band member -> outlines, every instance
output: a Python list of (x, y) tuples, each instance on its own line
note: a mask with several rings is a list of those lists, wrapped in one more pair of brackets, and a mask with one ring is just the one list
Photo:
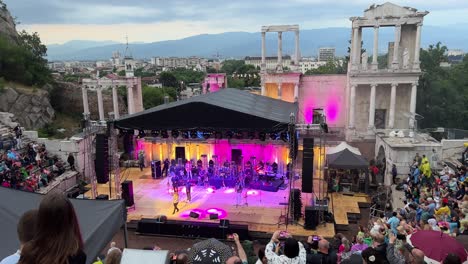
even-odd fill
[(188, 179), (186, 182), (185, 188), (186, 186), (186, 190), (187, 202), (189, 202), (190, 204), (191, 200), (191, 183)]
[(199, 159), (197, 162), (197, 166), (199, 170), (203, 167), (203, 163), (202, 160)]
[(242, 197), (243, 187), (241, 181), (238, 180), (235, 187), (236, 195), (236, 206), (237, 208), (240, 204), (241, 206), (242, 201)]
[(174, 192), (178, 192), (179, 182), (179, 178), (176, 174), (175, 176), (173, 176), (171, 180), (172, 180), (172, 184), (173, 186)]
[(173, 216), (177, 210), (178, 213), (179, 211), (179, 210), (177, 206), (178, 206), (179, 200), (179, 195), (177, 190), (175, 188), (173, 195), (173, 207), (174, 205)]
[(214, 161), (210, 159), (209, 163), (209, 167), (212, 168), (214, 168)]
[(278, 172), (278, 165), (275, 161), (274, 163), (273, 161), (272, 168), (273, 173), (277, 174)]
[(224, 163), (224, 167), (229, 168), (230, 164), (228, 160), (227, 159)]
[(187, 178), (192, 179), (192, 168), (191, 161), (189, 160), (187, 160), (185, 164), (185, 169)]
[(166, 177), (168, 176), (168, 172), (169, 166), (170, 163), (168, 159), (166, 158), (163, 163), (162, 175)]

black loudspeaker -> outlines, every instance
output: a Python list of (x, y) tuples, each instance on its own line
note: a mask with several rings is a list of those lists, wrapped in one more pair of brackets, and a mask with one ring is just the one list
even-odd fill
[(311, 206), (306, 206), (305, 209), (305, 219), (304, 228), (308, 230), (315, 230), (318, 224), (319, 218), (318, 220), (319, 216), (318, 214), (319, 212), (315, 207)]
[(299, 189), (292, 189), (290, 195), (290, 197), (292, 205), (291, 212), (291, 216), (294, 221), (298, 221), (301, 216), (302, 207), (301, 192)]
[(167, 222), (167, 217), (164, 215), (159, 215), (158, 217), (157, 215), (156, 222), (159, 223), (163, 223), (163, 224)]
[(198, 215), (200, 214), (192, 211), (190, 213), (190, 217), (195, 218), (199, 218), (200, 215)]
[(231, 161), (234, 161), (237, 165), (241, 165), (242, 163), (242, 150), (240, 149), (232, 149), (231, 152)]
[(213, 220), (218, 219), (218, 214), (209, 213), (211, 214), (208, 216), (210, 216), (210, 220)]
[(229, 228), (230, 226), (230, 221), (225, 219), (221, 219), (223, 220), (220, 220), (220, 224), (219, 227), (222, 228)]
[(154, 179), (159, 178), (163, 177), (162, 176), (161, 161), (157, 160), (159, 161), (152, 161), (151, 164), (151, 168), (152, 176)]
[(108, 136), (104, 134), (97, 134), (96, 137), (96, 146), (95, 165), (95, 169), (97, 181), (97, 183), (102, 184), (107, 183), (109, 180), (109, 156), (108, 149), (109, 151), (108, 140)]
[(109, 200), (109, 195), (105, 194), (101, 194), (97, 196), (96, 199), (97, 200)]
[(303, 149), (302, 172), (302, 192), (305, 193), (312, 193), (313, 191), (313, 168), (314, 154), (313, 150), (314, 146), (314, 139), (312, 138), (304, 138), (303, 143)]
[(122, 197), (125, 201), (126, 206), (129, 207), (134, 205), (133, 185), (133, 182), (129, 180), (122, 182)]

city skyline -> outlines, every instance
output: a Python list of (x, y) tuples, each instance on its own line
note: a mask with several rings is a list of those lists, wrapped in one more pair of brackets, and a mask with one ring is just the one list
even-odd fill
[[(169, 2), (145, 0), (131, 3), (112, 0), (104, 0), (97, 3), (91, 0), (75, 1), (43, 0), (31, 2), (20, 0), (3, 0), (8, 6), (13, 16), (18, 18), (19, 23), (18, 30), (24, 29), (30, 32), (38, 32), (44, 44), (64, 43), (71, 40), (88, 40), (101, 41), (108, 40), (120, 42), (125, 42), (125, 34), (133, 42), (153, 42), (165, 40), (179, 39), (200, 34), (212, 34), (235, 31), (256, 32), (261, 25), (272, 24), (299, 24), (304, 29), (335, 27), (350, 27), (349, 17), (363, 14), (362, 10), (369, 7), (373, 2), (361, 0), (351, 2), (338, 0), (334, 1), (314, 0), (268, 1), (237, 1), (233, 3), (220, 3), (212, 0), (202, 1), (173, 1)], [(391, 3), (416, 8), (421, 11), (431, 11), (426, 18), (425, 25), (442, 26), (468, 23), (465, 15), (468, 11), (468, 2), (452, 0), (442, 2), (434, 0), (421, 1), (396, 0)]]

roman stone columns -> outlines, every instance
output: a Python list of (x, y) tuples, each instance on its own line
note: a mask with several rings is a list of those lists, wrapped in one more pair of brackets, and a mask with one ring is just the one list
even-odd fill
[(118, 97), (117, 86), (113, 85), (112, 86), (112, 91), (113, 103), (113, 107), (114, 115), (115, 119), (118, 119), (120, 117), (119, 112)]
[(413, 81), (411, 90), (410, 107), (410, 112), (413, 117), (414, 118), (410, 118), (409, 122), (409, 126), (410, 128), (414, 128), (415, 124), (414, 120), (416, 112), (416, 104), (417, 88), (418, 82), (414, 82)]
[[(261, 67), (260, 67), (262, 71), (266, 71), (266, 39), (266, 32), (262, 32), (262, 44), (261, 57), (262, 55), (261, 62)], [(263, 93), (262, 94), (263, 96)]]
[(98, 107), (99, 115), (99, 119), (100, 121), (104, 121), (105, 120), (104, 113), (103, 103), (102, 90), (102, 86), (101, 88), (98, 84), (97, 93)]
[(295, 83), (294, 90), (294, 101), (296, 102), (298, 101), (299, 89), (299, 83)]
[(356, 98), (355, 100), (356, 94), (356, 84), (351, 84), (350, 95), (350, 99), (349, 118), (349, 128), (355, 128), (355, 104)]
[(372, 70), (378, 70), (378, 42), (379, 30), (379, 26), (375, 25), (377, 26), (374, 26), (374, 34), (373, 51), (372, 66)]
[(392, 67), (393, 69), (397, 69), (400, 67), (399, 64), (399, 47), (401, 36), (401, 25), (396, 25), (395, 28), (395, 37), (393, 55)]
[(283, 68), (282, 55), (282, 33), (280, 30), (278, 33), (278, 42), (277, 59), (277, 70), (278, 72), (282, 72)]
[(83, 106), (84, 115), (88, 115), (90, 114), (89, 107), (88, 99), (87, 88), (83, 86), (82, 89)]
[(420, 51), (421, 33), (422, 23), (418, 23), (417, 25), (415, 42), (414, 59), (413, 65), (413, 69), (418, 70), (420, 69)]
[(375, 127), (374, 120), (375, 122), (375, 108), (376, 94), (376, 90), (377, 84), (371, 84), (370, 97), (369, 103), (370, 101), (369, 108), (369, 116), (368, 129), (371, 130)]
[(127, 80), (127, 96), (128, 108), (128, 112), (130, 115), (134, 113), (135, 113), (134, 101), (133, 86), (134, 86), (132, 81), (131, 80)]
[(298, 30), (296, 31), (295, 32), (295, 64), (298, 68), (299, 67), (300, 57), (300, 52), (299, 35), (299, 30)]
[(396, 89), (398, 84), (396, 83), (392, 83), (391, 86), (390, 104), (389, 115), (388, 128), (392, 129), (393, 127), (394, 129), (395, 116), (396, 98)]
[(282, 84), (280, 81), (278, 84), (278, 99), (280, 99), (281, 101), (282, 95)]

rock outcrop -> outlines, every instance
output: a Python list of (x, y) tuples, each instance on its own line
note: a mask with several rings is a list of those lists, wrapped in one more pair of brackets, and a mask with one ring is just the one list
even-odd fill
[(18, 34), (16, 30), (16, 26), (13, 18), (10, 13), (7, 9), (5, 4), (3, 4), (0, 0), (0, 36), (6, 37), (6, 39), (14, 43), (19, 44), (18, 40), (19, 40)]
[(44, 90), (31, 88), (13, 84), (7, 84), (6, 86), (0, 95), (0, 111), (14, 114), (18, 122), (27, 129), (36, 129), (44, 127), (48, 123), (52, 122), (55, 116), (55, 112), (50, 103), (48, 92)]

